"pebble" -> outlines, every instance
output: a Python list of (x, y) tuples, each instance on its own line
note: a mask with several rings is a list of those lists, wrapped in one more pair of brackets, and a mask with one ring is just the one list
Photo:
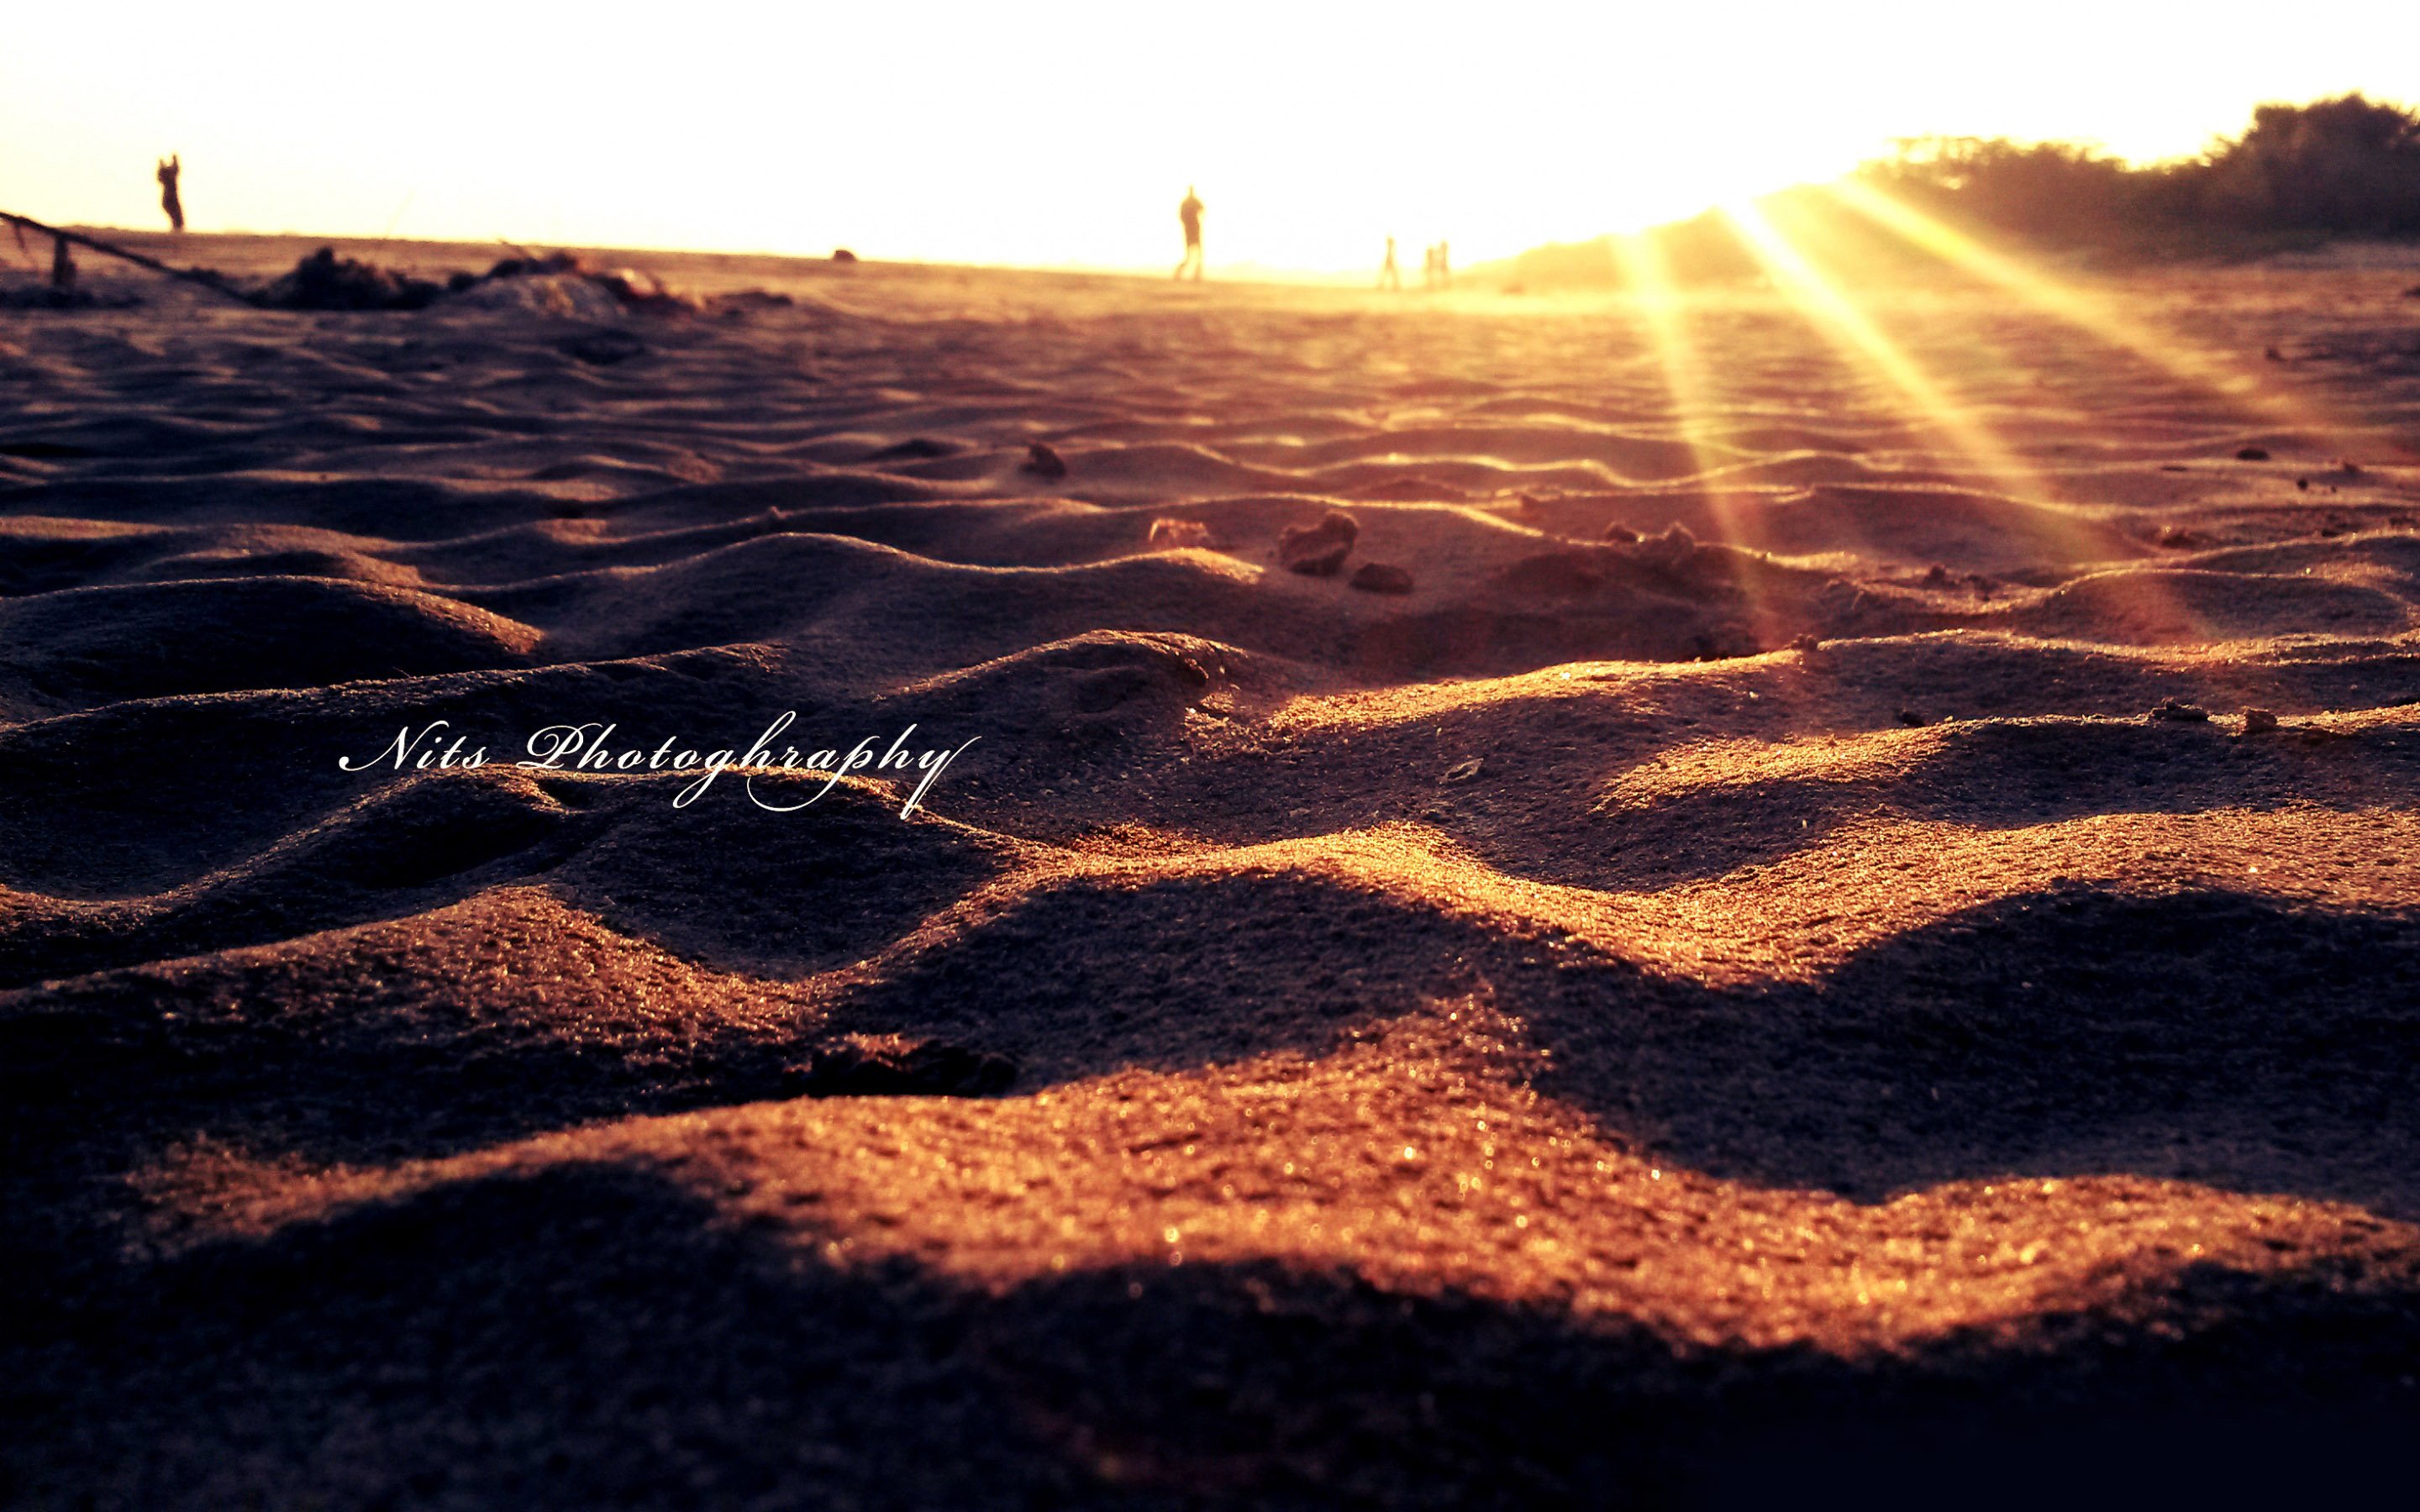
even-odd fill
[(1340, 510), (1330, 510), (1316, 525), (1287, 528), (1280, 533), (1280, 561), (1288, 570), (1311, 576), (1332, 576), (1338, 571), (1352, 549), (1357, 535), (1357, 524), (1351, 516)]
[(1211, 545), (1210, 531), (1202, 522), (1180, 517), (1162, 517), (1153, 519), (1149, 531), (1149, 546), (1155, 549), (1169, 549), (1191, 548), (1209, 548)]
[(1035, 442), (1030, 444), (1026, 459), (1020, 470), (1050, 481), (1063, 479), (1068, 475), (1068, 465), (1054, 449), (1045, 443)]
[(2171, 699), (2164, 702), (2149, 712), (2148, 717), (2152, 721), (2207, 722), (2211, 717), (2207, 710), (2198, 705), (2181, 702)]
[(2260, 707), (2246, 707), (2243, 712), (2245, 735), (2273, 732), (2280, 728), (2279, 717), (2272, 710)]
[(1639, 558), (1652, 565), (1668, 570), (1678, 569), (1689, 563), (1699, 549), (1698, 538), (1682, 524), (1674, 522), (1659, 536), (1648, 538), (1640, 544)]
[(1367, 563), (1358, 568), (1350, 579), (1350, 585), (1357, 589), (1379, 594), (1406, 594), (1414, 590), (1414, 579), (1407, 569), (1389, 563)]

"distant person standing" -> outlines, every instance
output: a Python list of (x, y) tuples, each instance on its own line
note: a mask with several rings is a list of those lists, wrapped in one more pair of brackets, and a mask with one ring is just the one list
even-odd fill
[(162, 206), (169, 219), (173, 232), (182, 233), (185, 222), (178, 188), (181, 168), (179, 156), (172, 154), (171, 158), (158, 163), (156, 176), (162, 188)]
[(1187, 196), (1180, 206), (1179, 214), (1185, 237), (1185, 255), (1174, 270), (1173, 277), (1182, 280), (1189, 267), (1195, 281), (1202, 281), (1203, 260), (1202, 228), (1202, 204), (1197, 196), (1194, 186), (1188, 185)]
[(1378, 286), (1383, 289), (1389, 288), (1400, 291), (1402, 285), (1397, 259), (1397, 247), (1396, 239), (1390, 235), (1386, 239), (1385, 256), (1378, 281)]
[(1435, 249), (1435, 262), (1437, 282), (1441, 287), (1450, 288), (1451, 282), (1450, 256), (1450, 242), (1441, 239)]

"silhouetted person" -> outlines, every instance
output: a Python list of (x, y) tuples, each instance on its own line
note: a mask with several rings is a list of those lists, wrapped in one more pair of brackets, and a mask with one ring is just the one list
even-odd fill
[(1451, 278), (1450, 261), (1450, 242), (1442, 240), (1436, 245), (1435, 254), (1436, 275), (1440, 286), (1450, 288)]
[(162, 187), (162, 205), (170, 221), (173, 232), (181, 233), (184, 228), (184, 217), (178, 191), (178, 180), (181, 169), (179, 156), (172, 154), (171, 159), (159, 162), (156, 176)]
[(68, 241), (63, 236), (54, 239), (54, 249), (50, 276), (52, 288), (62, 293), (71, 292), (75, 285), (77, 271)]
[(1424, 289), (1434, 289), (1437, 280), (1438, 262), (1437, 248), (1434, 243), (1424, 248), (1422, 278)]
[(1187, 195), (1180, 206), (1179, 214), (1185, 236), (1186, 248), (1185, 256), (1176, 267), (1172, 276), (1182, 280), (1189, 267), (1195, 281), (1202, 281), (1203, 261), (1202, 229), (1202, 204), (1196, 195), (1194, 186), (1189, 185)]
[(1386, 239), (1386, 250), (1378, 283), (1380, 288), (1401, 289), (1402, 284), (1398, 266), (1396, 239), (1390, 235)]

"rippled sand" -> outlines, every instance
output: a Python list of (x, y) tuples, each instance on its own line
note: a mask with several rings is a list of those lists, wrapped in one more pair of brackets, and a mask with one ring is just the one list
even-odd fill
[[(675, 284), (791, 296), (615, 326), (524, 303), (390, 316), (261, 314), (143, 285), (139, 310), (0, 313), (0, 1089), (7, 1106), (0, 1497), (39, 1506), (1490, 1504), (2032, 1494), (2232, 1492), (2384, 1463), (2420, 1401), (2420, 313), (2393, 271), (2259, 269), (2134, 279), (2096, 295), (2160, 344), (2133, 351), (2001, 294), (1933, 289), (1873, 302), (1895, 364), (1759, 291), (1657, 309), (657, 256)], [(815, 745), (970, 746), (905, 822), (902, 787), (858, 774), (797, 813), (770, 812), (732, 775), (678, 809), (690, 774), (517, 770), (530, 731), (610, 720), (617, 745), (743, 746), (784, 709)], [(1015, 1084), (988, 1096), (820, 1095), (834, 1050), (911, 1042), (1014, 1060)], [(435, 719), (489, 751), (481, 768), (341, 771)], [(1280, 532), (1344, 509), (1358, 535), (1335, 577), (1280, 569)], [(267, 271), (301, 244), (194, 239), (190, 256)], [(1408, 594), (1350, 586), (1369, 562), (1409, 569)], [(752, 781), (772, 805), (824, 787), (796, 772)]]

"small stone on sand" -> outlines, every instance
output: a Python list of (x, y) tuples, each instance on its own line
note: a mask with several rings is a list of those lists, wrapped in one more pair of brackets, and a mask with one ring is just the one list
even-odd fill
[(2241, 448), (2236, 455), (2236, 459), (2243, 461), (2264, 461), (2270, 459), (2270, 453), (2263, 448), (2252, 446)]
[(1637, 532), (1617, 522), (1606, 525), (1602, 537), (1608, 542), (1622, 544), (1635, 544), (1640, 539)]
[(1169, 549), (1191, 548), (1209, 548), (1212, 543), (1207, 526), (1197, 520), (1170, 517), (1154, 518), (1149, 529), (1149, 546), (1155, 549)]
[(1652, 566), (1669, 571), (1687, 565), (1699, 550), (1698, 539), (1682, 524), (1674, 521), (1662, 534), (1641, 541), (1638, 557)]
[(1030, 443), (1027, 459), (1021, 466), (1021, 470), (1050, 481), (1062, 480), (1069, 473), (1067, 465), (1055, 450), (1044, 442)]
[(1483, 764), (1482, 759), (1474, 757), (1462, 762), (1448, 769), (1441, 780), (1448, 783), (1458, 783), (1471, 780), (1481, 775)]
[(1350, 585), (1357, 589), (1379, 594), (1404, 594), (1413, 592), (1414, 580), (1409, 570), (1391, 564), (1369, 563), (1359, 567), (1350, 579)]
[(2279, 728), (2279, 717), (2273, 710), (2260, 707), (2246, 707), (2243, 712), (2244, 732), (2246, 735), (2274, 732)]
[(2154, 721), (2193, 722), (2208, 722), (2210, 714), (2201, 706), (2170, 699), (2164, 702), (2149, 712), (2148, 717)]
[(1317, 524), (1305, 527), (1288, 527), (1280, 533), (1280, 561), (1288, 570), (1311, 576), (1333, 576), (1350, 554), (1357, 535), (1357, 524), (1351, 516), (1340, 510), (1330, 510)]

